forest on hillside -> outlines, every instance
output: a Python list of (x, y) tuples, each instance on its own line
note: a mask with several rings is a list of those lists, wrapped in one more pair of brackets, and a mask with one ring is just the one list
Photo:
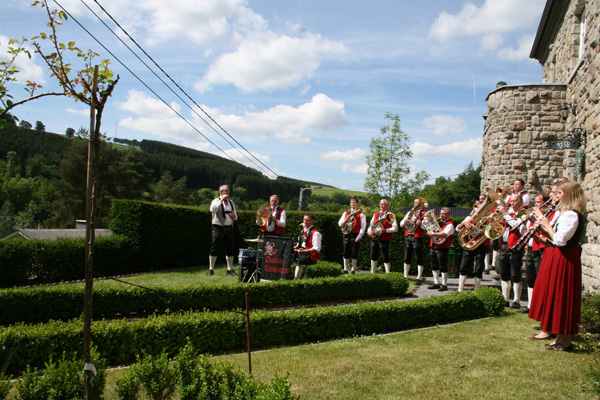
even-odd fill
[[(97, 200), (98, 227), (107, 227), (111, 199), (130, 199), (164, 203), (207, 207), (218, 194), (218, 185), (229, 184), (233, 191), (232, 196), (240, 209), (253, 210), (268, 203), (269, 196), (274, 193), (279, 194), (285, 209), (298, 210), (299, 188), (321, 184), (281, 177), (270, 179), (255, 170), (225, 158), (184, 147), (157, 141), (116, 139), (112, 143), (105, 138), (101, 145), (101, 151)], [(46, 132), (36, 124), (36, 128), (15, 126), (0, 130), (0, 238), (20, 228), (73, 228), (76, 220), (85, 218), (85, 202), (88, 141), (85, 136), (85, 127), (76, 132), (70, 127), (65, 135)], [(479, 194), (481, 167), (474, 169), (470, 163), (455, 180), (441, 177), (413, 196), (425, 196), (431, 205), (470, 207)], [(319, 191), (306, 190), (303, 194), (302, 210), (340, 212), (348, 209), (349, 195), (342, 190), (327, 196), (319, 195)], [(358, 200), (372, 213), (378, 209), (378, 201), (369, 198), (365, 195)], [(402, 206), (412, 206), (411, 200)]]

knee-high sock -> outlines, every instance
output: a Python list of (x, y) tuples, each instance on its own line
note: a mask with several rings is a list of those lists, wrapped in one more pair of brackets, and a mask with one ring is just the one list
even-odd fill
[(215, 264), (216, 266), (217, 256), (209, 256), (209, 268), (210, 270), (214, 270)]
[(296, 280), (300, 279), (301, 275), (302, 277), (303, 270), (303, 266), (299, 265), (297, 265), (295, 269), (295, 273), (294, 278)]
[(423, 278), (424, 266), (420, 265), (418, 265), (418, 272), (417, 279), (422, 280)]
[(522, 283), (520, 282), (516, 283), (513, 283), (513, 287), (514, 297), (513, 302), (515, 302), (519, 303), (521, 298), (522, 288)]
[(510, 300), (510, 286), (511, 282), (509, 281), (501, 281), (501, 285), (502, 293), (504, 297), (506, 302), (509, 302)]
[(227, 268), (228, 270), (232, 270), (233, 266), (233, 261), (234, 257), (232, 256), (227, 256), (226, 259), (227, 264)]
[(479, 278), (475, 278), (475, 282), (474, 289), (475, 291), (478, 290), (481, 285), (481, 280), (483, 279)]
[(384, 263), (385, 272), (386, 274), (391, 272), (391, 263)]
[(531, 304), (531, 301), (533, 293), (533, 288), (528, 287), (527, 289), (528, 295), (528, 303), (527, 308), (530, 308)]
[(344, 258), (343, 261), (343, 269), (344, 271), (348, 271), (348, 265), (350, 260)]
[(459, 281), (458, 288), (458, 292), (460, 292), (464, 291), (464, 289), (465, 283), (467, 279), (467, 275), (459, 275)]
[(377, 265), (378, 267), (378, 261), (375, 261), (371, 260), (371, 274), (374, 274), (376, 271)]
[(411, 264), (406, 264), (405, 262), (404, 267), (404, 276), (406, 277), (410, 276), (409, 275)]
[(442, 284), (447, 286), (448, 278), (448, 274), (447, 272), (443, 272), (441, 273), (442, 279)]
[(352, 266), (352, 271), (355, 271), (357, 267), (357, 263), (358, 261), (357, 259), (353, 259), (351, 260)]
[(434, 280), (434, 284), (439, 285), (440, 282), (439, 281), (440, 271), (438, 270), (432, 270), (433, 280)]

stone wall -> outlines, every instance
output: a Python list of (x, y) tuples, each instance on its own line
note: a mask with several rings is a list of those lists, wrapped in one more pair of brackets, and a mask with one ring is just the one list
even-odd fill
[[(588, 199), (586, 231), (582, 243), (583, 284), (586, 291), (600, 291), (600, 165), (600, 137), (597, 132), (600, 121), (600, 11), (600, 0), (569, 0), (567, 12), (559, 23), (546, 60), (541, 60), (543, 69), (542, 77), (545, 84), (501, 87), (489, 94), (488, 101), (488, 113), (484, 138), (482, 185), (498, 182), (498, 186), (508, 183), (519, 175), (525, 176), (530, 190), (536, 188), (538, 181), (545, 190), (545, 183), (560, 175), (577, 180), (582, 186)], [(563, 139), (568, 133), (584, 129), (588, 138), (583, 147), (585, 158), (585, 171), (578, 173), (573, 167), (574, 151), (551, 151), (544, 149), (545, 141), (554, 138)], [(563, 100), (576, 110), (576, 115), (571, 114), (565, 121), (557, 117)], [(585, 22), (585, 36), (582, 44), (580, 38), (582, 15)], [(503, 174), (500, 168), (502, 164), (509, 165)], [(524, 148), (530, 148), (529, 154)]]
[[(596, 0), (589, 1), (572, 0), (552, 47), (547, 61), (543, 65), (543, 76), (545, 80), (553, 76), (556, 81), (567, 83), (566, 98), (567, 102), (576, 108), (576, 114), (569, 117), (566, 122), (566, 132), (582, 127), (587, 133), (587, 142), (584, 147), (586, 159), (585, 172), (577, 177), (588, 198), (586, 234), (582, 244), (583, 282), (585, 290), (600, 290), (600, 244), (598, 240), (600, 233), (600, 138), (598, 134), (598, 126), (600, 119), (600, 81), (597, 74), (600, 69), (600, 24), (599, 11), (600, 1)], [(582, 13), (585, 19), (585, 34), (583, 46), (583, 56), (579, 58), (581, 18)]]
[(487, 99), (488, 112), (485, 124), (482, 158), (482, 188), (489, 187), (494, 188), (510, 186), (518, 177), (526, 181), (526, 189), (531, 193), (545, 192), (554, 180), (561, 176), (574, 177), (574, 171), (575, 150), (548, 150), (548, 141), (564, 138), (565, 125), (559, 114), (561, 105), (565, 102), (566, 84), (530, 84), (516, 86), (503, 86), (490, 93)]

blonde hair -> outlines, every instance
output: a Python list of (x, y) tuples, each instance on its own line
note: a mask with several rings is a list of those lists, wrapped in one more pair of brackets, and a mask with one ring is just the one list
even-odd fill
[(581, 187), (577, 182), (569, 180), (559, 182), (558, 189), (562, 191), (563, 195), (560, 204), (560, 210), (570, 210), (577, 211), (581, 213), (586, 213), (587, 199)]

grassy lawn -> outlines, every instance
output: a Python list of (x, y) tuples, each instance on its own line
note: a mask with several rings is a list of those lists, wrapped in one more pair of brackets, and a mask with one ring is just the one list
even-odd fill
[[(304, 399), (440, 399), (444, 398), (459, 399), (590, 399), (590, 393), (584, 393), (581, 387), (583, 376), (579, 367), (589, 362), (591, 355), (579, 352), (565, 353), (545, 351), (544, 343), (526, 339), (533, 334), (534, 322), (523, 315), (509, 311), (500, 317), (387, 335), (351, 339), (257, 352), (252, 354), (253, 375), (267, 382), (277, 372), (290, 372), (293, 393)], [(247, 354), (235, 354), (216, 358), (233, 363), (248, 371)]]

